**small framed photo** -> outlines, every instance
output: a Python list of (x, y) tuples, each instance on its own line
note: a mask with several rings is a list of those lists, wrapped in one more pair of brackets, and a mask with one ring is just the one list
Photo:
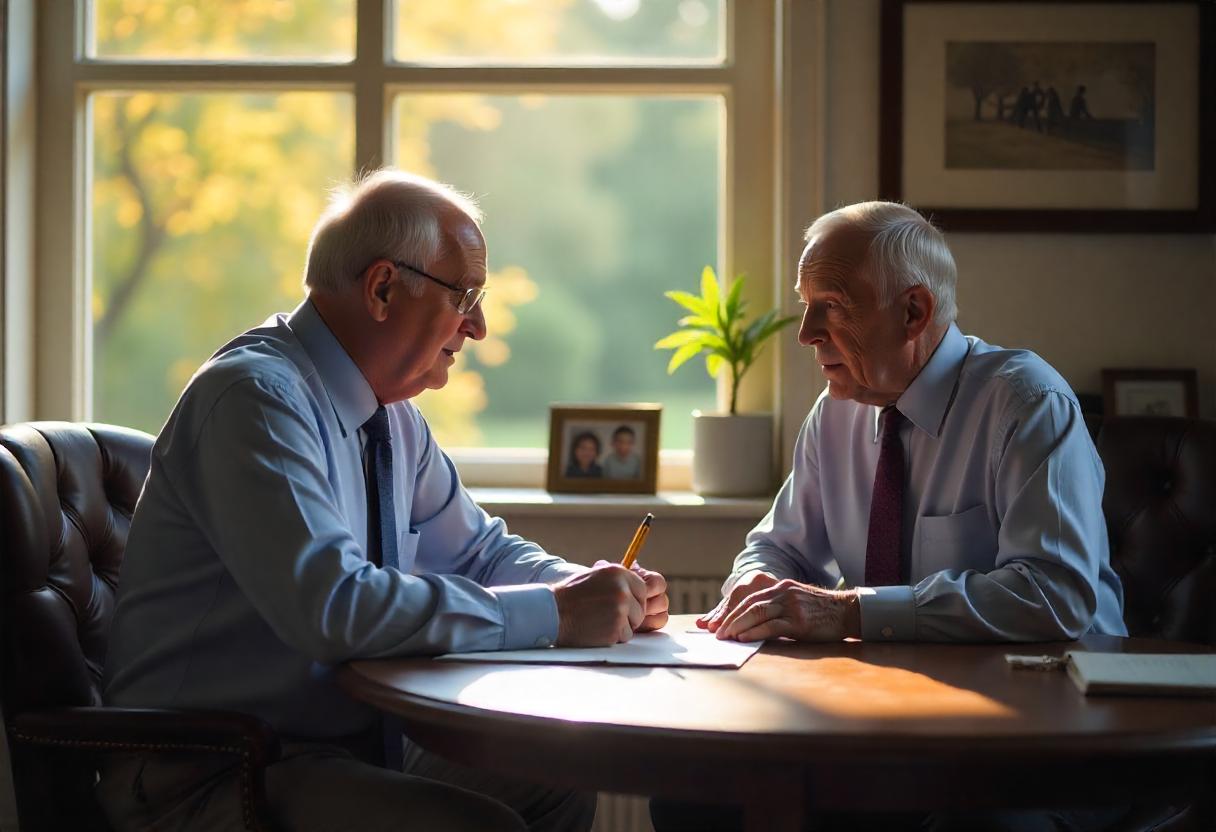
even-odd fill
[(639, 493), (652, 494), (656, 492), (661, 405), (648, 403), (613, 405), (550, 405), (551, 416), (547, 489), (552, 492), (597, 493)]
[(1166, 416), (1196, 418), (1198, 413), (1197, 377), (1195, 369), (1102, 369), (1104, 410), (1107, 416)]

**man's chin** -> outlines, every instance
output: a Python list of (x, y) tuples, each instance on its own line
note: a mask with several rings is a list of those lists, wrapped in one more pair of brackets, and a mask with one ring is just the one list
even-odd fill
[(852, 399), (857, 390), (851, 385), (846, 385), (836, 381), (828, 380), (828, 394), (830, 398), (837, 400), (847, 400)]

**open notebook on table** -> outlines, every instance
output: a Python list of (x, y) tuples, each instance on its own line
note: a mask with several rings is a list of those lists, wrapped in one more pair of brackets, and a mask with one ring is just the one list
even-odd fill
[(587, 648), (571, 648), (561, 647), (446, 654), (439, 656), (438, 660), (453, 661), (501, 662), (548, 664), (576, 664), (739, 668), (760, 648), (762, 642), (743, 643), (718, 639), (713, 635), (695, 627), (696, 614), (672, 616), (664, 629), (648, 633), (638, 633), (628, 642), (607, 647)]

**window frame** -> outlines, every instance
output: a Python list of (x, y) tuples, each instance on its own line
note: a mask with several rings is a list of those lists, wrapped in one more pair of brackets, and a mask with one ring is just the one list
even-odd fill
[[(53, 0), (37, 7), (37, 159), (33, 299), (22, 312), (33, 322), (35, 350), (30, 399), (34, 418), (89, 420), (92, 406), (92, 341), (89, 298), (91, 283), (88, 96), (100, 90), (339, 90), (354, 96), (356, 170), (391, 157), (391, 99), (400, 92), (463, 91), (587, 93), (694, 93), (722, 95), (725, 103), (718, 260), (722, 275), (751, 274), (746, 293), (756, 309), (777, 305), (787, 313), (793, 307), (791, 250), (802, 247), (785, 216), (809, 205), (820, 205), (815, 166), (821, 145), (818, 109), (821, 95), (816, 83), (800, 83), (808, 77), (821, 82), (823, 0), (726, 0), (723, 62), (554, 66), (482, 64), (463, 66), (398, 64), (391, 57), (391, 0), (356, 0), (355, 56), (350, 63), (173, 61), (159, 62), (87, 58), (86, 0)], [(469, 484), (530, 484), (544, 464), (545, 449), (456, 449), (449, 450)], [(778, 371), (790, 352), (786, 344), (764, 352), (739, 392), (742, 409), (773, 411), (780, 423), (789, 422)], [(688, 488), (690, 452), (662, 453), (660, 488)], [(809, 118), (811, 132), (798, 138), (798, 153), (791, 153), (794, 129), (805, 130)], [(785, 118), (789, 107), (805, 108), (796, 119)], [(6, 407), (5, 418), (29, 418)], [(11, 326), (4, 329), (6, 345), (15, 337)], [(788, 458), (788, 441), (782, 441), (782, 459)], [(9, 276), (4, 297), (14, 296)]]

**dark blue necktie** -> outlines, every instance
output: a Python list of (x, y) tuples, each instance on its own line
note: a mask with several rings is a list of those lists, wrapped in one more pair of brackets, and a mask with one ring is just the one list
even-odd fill
[[(399, 565), (394, 505), (392, 453), (389, 426), (386, 409), (381, 405), (362, 427), (366, 436), (365, 461), (368, 507), (368, 539), (369, 559), (383, 567), (396, 569)], [(384, 768), (401, 771), (403, 767), (402, 731), (399, 721), (390, 714), (383, 714), (381, 720), (384, 761)]]
[(390, 433), (386, 409), (381, 405), (362, 427), (367, 438), (365, 450), (369, 529), (368, 539), (370, 559), (385, 568), (398, 568), (397, 537), (393, 496), (393, 472)]

